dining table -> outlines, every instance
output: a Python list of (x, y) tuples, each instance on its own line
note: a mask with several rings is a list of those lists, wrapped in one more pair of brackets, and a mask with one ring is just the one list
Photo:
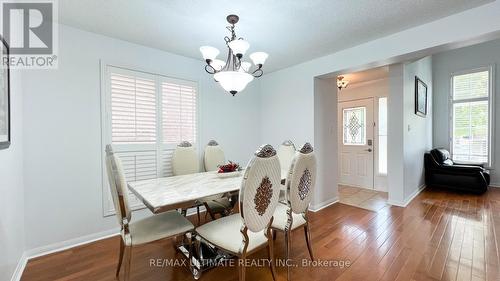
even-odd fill
[[(233, 207), (236, 202), (245, 171), (243, 170), (230, 176), (224, 175), (219, 175), (216, 171), (202, 172), (190, 174), (135, 181), (128, 183), (128, 187), (132, 192), (153, 214), (157, 214), (168, 211), (190, 208), (199, 204), (200, 200), (207, 197), (218, 196), (225, 196), (232, 199)], [(230, 257), (212, 248), (207, 246), (207, 250), (216, 251), (212, 253), (212, 261), (205, 263), (203, 256), (193, 257), (193, 262), (199, 271), (203, 271), (212, 267), (207, 264), (217, 264), (214, 261)], [(177, 248), (187, 257), (188, 255), (187, 245), (181, 244)], [(288, 170), (281, 169), (281, 176), (282, 182), (287, 177)], [(279, 189), (284, 190), (284, 185), (281, 185)], [(194, 277), (196, 272), (193, 272)], [(204, 255), (206, 257), (211, 255)]]

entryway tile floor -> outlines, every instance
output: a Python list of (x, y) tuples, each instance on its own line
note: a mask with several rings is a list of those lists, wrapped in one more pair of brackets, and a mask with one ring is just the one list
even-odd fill
[(343, 185), (339, 185), (339, 202), (348, 205), (365, 209), (377, 212), (386, 207), (387, 203), (388, 193), (386, 192), (382, 192), (361, 188)]

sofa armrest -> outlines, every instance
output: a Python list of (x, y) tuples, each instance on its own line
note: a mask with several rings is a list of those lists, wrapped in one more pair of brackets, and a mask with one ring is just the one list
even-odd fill
[(467, 163), (465, 163), (467, 162), (454, 161), (455, 165), (464, 166), (468, 166), (479, 167), (484, 168), (484, 164)]
[(484, 170), (483, 168), (475, 166), (471, 166), (455, 165), (451, 166), (443, 165), (438, 168), (433, 170), (438, 173), (454, 174), (461, 175), (467, 174), (470, 175), (477, 175), (481, 174)]

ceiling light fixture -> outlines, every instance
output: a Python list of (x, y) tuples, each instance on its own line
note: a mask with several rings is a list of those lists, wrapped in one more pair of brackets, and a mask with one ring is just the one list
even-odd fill
[(228, 54), (225, 62), (216, 58), (221, 51), (211, 46), (204, 46), (200, 47), (200, 51), (207, 64), (205, 67), (206, 72), (213, 75), (215, 81), (219, 83), (225, 90), (233, 95), (241, 91), (255, 78), (261, 77), (263, 73), (262, 67), (269, 55), (263, 52), (253, 52), (249, 57), (257, 68), (251, 72), (251, 63), (243, 60), (243, 57), (250, 46), (249, 43), (242, 38), (237, 38), (235, 31), (235, 25), (239, 20), (238, 15), (230, 15), (226, 17), (230, 25), (226, 27), (231, 33), (230, 37), (226, 36), (224, 39), (228, 48)]
[(349, 83), (349, 81), (343, 79), (346, 77), (342, 76), (338, 76), (340, 77), (337, 77), (337, 85), (339, 90), (341, 90), (345, 88), (347, 88), (347, 87)]

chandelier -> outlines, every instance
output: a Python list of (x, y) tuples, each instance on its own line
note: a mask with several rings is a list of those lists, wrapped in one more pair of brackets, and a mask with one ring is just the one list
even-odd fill
[(206, 62), (205, 71), (213, 76), (215, 81), (219, 83), (224, 90), (234, 95), (242, 90), (255, 78), (261, 77), (263, 73), (262, 67), (269, 55), (264, 52), (255, 52), (249, 55), (250, 58), (255, 66), (253, 70), (250, 62), (243, 60), (243, 57), (250, 46), (249, 43), (242, 38), (237, 38), (235, 31), (235, 25), (239, 20), (238, 15), (230, 15), (226, 18), (230, 25), (225, 27), (230, 31), (231, 35), (224, 38), (228, 51), (227, 58), (225, 62), (217, 58), (220, 52), (217, 48), (206, 46), (199, 47), (203, 57)]

